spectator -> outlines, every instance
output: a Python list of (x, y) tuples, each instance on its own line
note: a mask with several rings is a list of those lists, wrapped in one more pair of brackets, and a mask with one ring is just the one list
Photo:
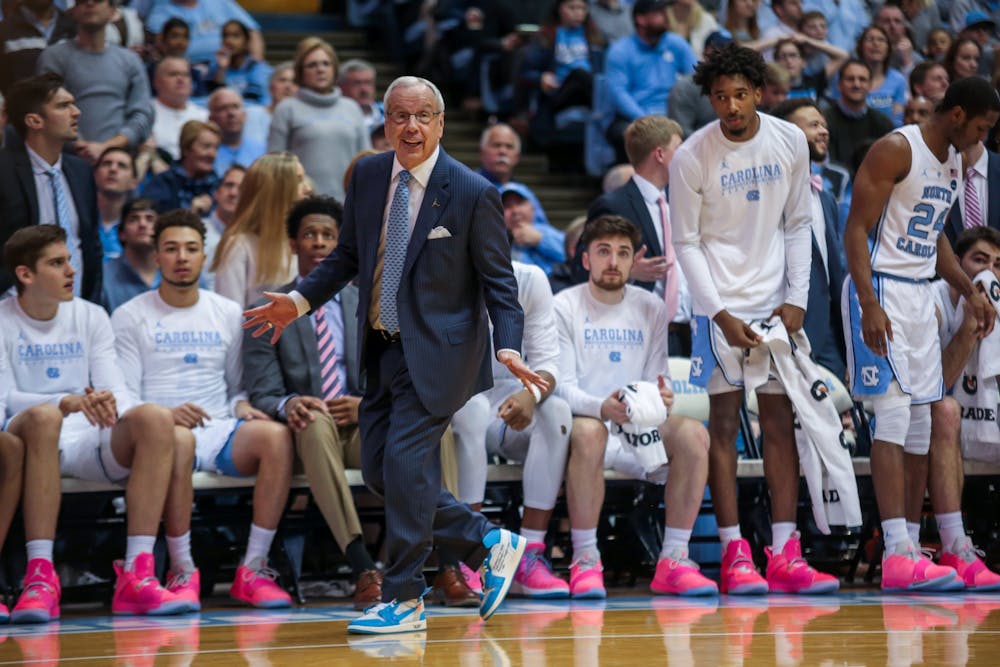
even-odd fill
[(830, 134), (830, 160), (850, 169), (853, 152), (863, 142), (879, 138), (892, 130), (894, 126), (892, 120), (882, 113), (871, 108), (868, 104), (868, 96), (871, 86), (871, 70), (867, 63), (857, 60), (849, 60), (841, 68), (838, 74), (838, 99), (826, 109), (825, 114)]
[(680, 36), (667, 32), (666, 0), (636, 0), (633, 6), (633, 21), (636, 28), (635, 35), (620, 39), (609, 47), (606, 57), (605, 66), (608, 88), (615, 110), (615, 118), (606, 132), (607, 138), (616, 151), (616, 162), (627, 162), (624, 143), (624, 129), (636, 118), (653, 114), (662, 114), (666, 107), (668, 95), (678, 75), (692, 74), (697, 59), (690, 46)]
[(870, 15), (867, 7), (869, 3), (864, 0), (805, 0), (804, 9), (808, 11), (820, 11), (825, 15), (828, 28), (828, 42), (844, 51), (850, 52), (855, 47), (856, 41), (861, 32), (870, 22)]
[[(680, 124), (683, 135), (687, 136), (717, 118), (707, 96), (702, 95), (700, 87), (693, 83), (691, 76), (685, 76), (679, 77), (668, 96), (667, 116), (675, 120)], [(733, 42), (733, 38), (727, 30), (720, 30), (711, 34), (705, 41), (704, 53), (706, 56), (715, 50)]]
[[(222, 235), (227, 227), (233, 222), (240, 197), (240, 188), (247, 169), (239, 165), (232, 165), (224, 172), (213, 195), (215, 205), (211, 213), (203, 219), (206, 227), (205, 249), (206, 259), (206, 267), (211, 267), (214, 261), (215, 252)], [(205, 270), (209, 279), (208, 287), (214, 291), (214, 273)]]
[(893, 52), (889, 36), (883, 29), (876, 26), (868, 26), (862, 33), (858, 41), (856, 51), (860, 59), (868, 64), (871, 72), (871, 89), (868, 95), (868, 106), (886, 115), (898, 125), (901, 121), (903, 108), (906, 100), (908, 87), (907, 81), (900, 71), (889, 67)]
[(771, 0), (771, 8), (778, 20), (776, 24), (764, 32), (762, 39), (766, 40), (794, 36), (799, 32), (799, 27), (803, 14), (802, 0)]
[(968, 38), (959, 38), (952, 43), (942, 62), (948, 74), (949, 81), (954, 82), (960, 79), (977, 75), (979, 71), (982, 49), (975, 40)]
[[(958, 192), (957, 205), (953, 206), (944, 232), (953, 246), (957, 244), (959, 238), (964, 230), (984, 226), (1000, 231), (1000, 154), (987, 150), (981, 141), (963, 151), (965, 170), (962, 187)], [(970, 197), (975, 197), (975, 203), (970, 203)]]
[(928, 58), (938, 62), (942, 62), (950, 49), (954, 40), (950, 32), (943, 28), (938, 28), (931, 31), (927, 38), (927, 42), (924, 50)]
[(480, 138), (480, 167), (477, 172), (499, 188), (508, 183), (513, 182), (520, 186), (530, 200), (534, 210), (534, 223), (548, 224), (548, 218), (540, 202), (528, 186), (513, 180), (513, 172), (520, 160), (522, 147), (519, 135), (506, 123), (498, 123), (485, 129)]
[(106, 262), (104, 268), (101, 304), (110, 313), (135, 296), (158, 286), (160, 278), (154, 252), (153, 235), (157, 217), (153, 202), (149, 199), (139, 198), (127, 203), (122, 212), (122, 224), (115, 229), (122, 250), (119, 256)]
[[(155, 98), (156, 92), (155, 77), (157, 67), (164, 58), (173, 57), (187, 60), (187, 52), (190, 41), (190, 28), (184, 21), (178, 18), (172, 18), (165, 22), (161, 31), (156, 37), (155, 46), (147, 56), (147, 65), (146, 69), (152, 92)], [(202, 97), (208, 94), (208, 87), (206, 81), (208, 66), (203, 64), (197, 66), (191, 65), (190, 70), (192, 85), (191, 97)]]
[(345, 191), (349, 189), (350, 180), (353, 174), (354, 169), (359, 161), (364, 158), (374, 155), (376, 155), (380, 152), (373, 149), (365, 149), (354, 156), (354, 157), (349, 164), (345, 172), (343, 184)]
[(564, 261), (565, 257), (563, 249), (564, 239), (563, 232), (545, 223), (535, 223), (535, 213), (528, 188), (512, 181), (500, 187), (506, 227), (512, 239), (511, 246), (511, 259), (540, 267), (547, 275), (553, 264)]
[(139, 53), (143, 51), (146, 38), (143, 22), (136, 10), (131, 7), (122, 7), (120, 2), (115, 0), (115, 11), (106, 29), (106, 37), (107, 43), (124, 47)]
[[(565, 236), (564, 249), (566, 260), (553, 266), (548, 276), (550, 288), (554, 294), (575, 284), (573, 273), (573, 265), (579, 240), (587, 220), (586, 215), (581, 215), (573, 219), (564, 231)], [(631, 165), (617, 165), (626, 166), (631, 170)]]
[(760, 0), (727, 0), (725, 27), (737, 43), (744, 44), (755, 42), (761, 38), (761, 31), (758, 25), (757, 14)]
[(887, 3), (878, 9), (872, 22), (886, 33), (892, 51), (889, 66), (907, 76), (915, 65), (923, 60), (922, 56), (917, 52), (917, 47), (910, 35), (903, 11), (899, 5)]
[(975, 10), (967, 13), (964, 29), (958, 34), (959, 38), (969, 38), (976, 42), (981, 50), (978, 74), (986, 78), (991, 78), (995, 65), (994, 46), (996, 42), (996, 21), (984, 12)]
[(631, 19), (628, 5), (619, 0), (594, 0), (590, 5), (590, 12), (591, 18), (603, 35), (606, 42), (609, 43), (634, 33), (634, 28)]
[(131, 154), (126, 149), (113, 147), (104, 151), (98, 160), (94, 173), (100, 222), (99, 231), (105, 261), (120, 256), (122, 248), (119, 239), (119, 225), (122, 220), (123, 210), (129, 197), (134, 191), (137, 185), (135, 162)]
[[(941, 16), (936, 2), (925, 0), (899, 0), (899, 5), (904, 16), (905, 22), (909, 29), (913, 46), (916, 50), (924, 50), (932, 31), (941, 27)], [(926, 57), (931, 56), (925, 52)]]
[(268, 64), (254, 58), (249, 51), (250, 31), (246, 25), (238, 20), (229, 20), (222, 27), (222, 46), (215, 54), (215, 58), (209, 69), (208, 78), (210, 88), (225, 86), (235, 90), (246, 101), (266, 106), (270, 105), (269, 83), (272, 71)]
[[(825, 71), (812, 75), (804, 74), (805, 62), (802, 47), (791, 38), (779, 40), (774, 49), (774, 62), (782, 66), (789, 74), (788, 98), (807, 98), (817, 101), (824, 97), (827, 85)], [(846, 52), (843, 59), (846, 60)]]
[(756, 106), (760, 111), (767, 112), (788, 98), (791, 84), (791, 77), (787, 70), (779, 63), (767, 63), (765, 70), (765, 84), (762, 90), (760, 101)]
[(14, 82), (34, 74), (39, 56), (46, 47), (72, 37), (76, 31), (75, 24), (71, 16), (53, 6), (52, 0), (25, 0), (9, 12), (0, 23), (0, 92), (7, 93)]
[(954, 0), (950, 3), (949, 16), (949, 23), (953, 31), (958, 31), (964, 28), (966, 29), (978, 23), (986, 21), (992, 22), (995, 26), (1000, 19), (1000, 8), (989, 0)]
[(930, 117), (933, 112), (935, 107), (935, 103), (924, 97), (923, 96), (912, 97), (908, 100), (904, 110), (903, 125), (914, 124), (918, 124)]
[(152, 135), (158, 147), (167, 153), (174, 160), (178, 160), (180, 156), (179, 138), (181, 129), (189, 120), (206, 121), (210, 118), (208, 110), (191, 102), (192, 86), (191, 67), (186, 59), (170, 56), (160, 61), (155, 70), (154, 79), (157, 97), (153, 100), (155, 119), (152, 130)]
[(64, 79), (66, 89), (75, 96), (81, 111), (80, 138), (76, 145), (77, 153), (93, 165), (104, 150), (112, 146), (124, 146), (135, 149), (149, 137), (153, 120), (153, 112), (149, 94), (149, 84), (141, 62), (136, 54), (122, 47), (106, 44), (106, 30), (114, 11), (112, 0), (101, 0), (76, 4), (72, 11), (78, 30), (75, 40), (67, 40), (46, 48), (38, 59), (37, 72), (53, 71)]
[(360, 107), (355, 101), (347, 98), (335, 86), (338, 67), (337, 57), (331, 45), (318, 37), (307, 37), (298, 44), (295, 60), (295, 81), (300, 87), (296, 96), (284, 99), (274, 111), (268, 141), (268, 151), (289, 151), (297, 155), (309, 176), (314, 182), (319, 194), (332, 196), (340, 201), (344, 200), (343, 175), (349, 161), (360, 151), (370, 147), (370, 139)]
[(147, 19), (147, 29), (153, 33), (159, 33), (167, 20), (173, 17), (181, 19), (191, 27), (191, 39), (187, 57), (193, 63), (210, 63), (222, 47), (221, 28), (227, 21), (236, 20), (250, 29), (249, 44), (249, 51), (256, 60), (264, 62), (264, 42), (257, 22), (233, 0), (167, 0), (157, 2)]
[(236, 90), (229, 88), (219, 88), (213, 92), (208, 101), (209, 119), (221, 129), (221, 141), (215, 163), (215, 173), (224, 174), (232, 164), (244, 166), (249, 165), (266, 152), (266, 146), (246, 136), (244, 131), (247, 115), (242, 97)]
[(299, 87), (295, 77), (295, 66), (293, 62), (284, 62), (277, 65), (274, 69), (269, 81), (269, 93), (271, 102), (268, 108), (272, 114), (278, 104), (286, 98), (293, 97), (297, 94)]
[(161, 213), (179, 208), (190, 209), (199, 215), (206, 215), (212, 208), (211, 194), (215, 189), (218, 179), (214, 166), (221, 137), (221, 131), (214, 123), (194, 120), (185, 123), (180, 132), (180, 160), (171, 165), (168, 170), (154, 176), (140, 189), (142, 196), (152, 199), (156, 204), (156, 210)]
[(705, 10), (697, 0), (675, 0), (667, 9), (668, 22), (672, 32), (681, 36), (688, 41), (697, 57), (701, 58), (704, 48), (705, 38), (720, 28), (712, 14)]
[(911, 97), (923, 97), (935, 103), (940, 102), (949, 84), (948, 72), (943, 65), (930, 59), (921, 63), (914, 68), (909, 77), (910, 91)]
[(355, 101), (361, 108), (366, 128), (370, 135), (372, 130), (378, 126), (383, 125), (385, 120), (383, 105), (375, 97), (376, 85), (376, 71), (373, 65), (365, 61), (357, 59), (347, 60), (341, 67), (337, 81), (339, 87), (343, 95)]
[(374, 127), (370, 133), (370, 138), (372, 145), (372, 150), (377, 153), (392, 150), (392, 145), (386, 135), (384, 124)]
[[(11, 89), (7, 104), (9, 118), (23, 145), (16, 148), (9, 147), (0, 152), (0, 244), (5, 243), (19, 229), (38, 224), (55, 224), (66, 230), (67, 243), (73, 268), (74, 294), (96, 303), (100, 300), (101, 280), (101, 243), (98, 231), (99, 219), (93, 173), (88, 164), (77, 157), (63, 152), (65, 144), (77, 139), (80, 111), (75, 104), (73, 95), (64, 88), (60, 76), (49, 73), (17, 82)], [(9, 270), (0, 273), (0, 295), (13, 285)]]
[(299, 160), (291, 153), (267, 153), (249, 167), (245, 175), (233, 221), (222, 234), (211, 267), (215, 275), (216, 292), (244, 306), (248, 306), (262, 298), (263, 291), (276, 289), (292, 280), (297, 273), (284, 228), (285, 217), (292, 204), (306, 196), (305, 173)]

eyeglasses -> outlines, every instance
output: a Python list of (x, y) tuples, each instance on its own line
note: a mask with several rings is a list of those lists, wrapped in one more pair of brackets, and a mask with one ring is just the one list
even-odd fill
[(387, 117), (396, 125), (402, 126), (408, 124), (411, 117), (416, 119), (420, 125), (428, 125), (443, 111), (423, 111), (416, 113), (411, 113), (400, 111), (387, 113)]

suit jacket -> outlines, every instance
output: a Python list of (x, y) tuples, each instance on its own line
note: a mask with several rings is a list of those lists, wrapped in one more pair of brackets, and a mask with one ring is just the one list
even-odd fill
[[(656, 232), (656, 228), (640, 191), (634, 180), (630, 179), (626, 184), (615, 190), (600, 196), (592, 203), (587, 213), (588, 221), (605, 214), (617, 215), (626, 218), (638, 226), (642, 235), (642, 242), (647, 248), (646, 257), (662, 256), (664, 254)], [(573, 261), (573, 272), (575, 284), (587, 282), (589, 274), (582, 266), (582, 246), (578, 244), (576, 255)], [(655, 287), (653, 282), (635, 282), (636, 285), (650, 291)]]
[[(987, 175), (987, 199), (988, 203), (986, 225), (1000, 231), (1000, 154), (988, 150)], [(958, 237), (964, 229), (962, 206), (956, 201), (950, 212), (948, 222), (945, 228), (945, 232), (950, 242), (954, 246)]]
[[(452, 415), (473, 395), (493, 386), (488, 321), (492, 320), (495, 349), (521, 350), (523, 320), (498, 191), (488, 181), (441, 151), (431, 175), (409, 242), (397, 296), (397, 306), (403, 350), (414, 389), (424, 408), (435, 417)], [(338, 246), (296, 288), (315, 309), (357, 276), (359, 291), (357, 314), (358, 348), (366, 359), (365, 340), (384, 211), (390, 184), (394, 155), (393, 151), (363, 159), (356, 166), (346, 196)], [(428, 240), (428, 235), (434, 228), (444, 228), (450, 236)]]
[[(100, 219), (92, 170), (86, 162), (75, 156), (64, 153), (62, 157), (62, 169), (69, 185), (79, 221), (79, 232), (83, 265), (81, 296), (94, 303), (100, 303), (102, 282), (101, 275), (103, 254), (98, 227)], [(21, 148), (0, 150), (0, 248), (18, 229), (39, 223), (39, 208), (34, 176), (27, 151)], [(0, 294), (10, 288), (14, 280), (8, 270), (0, 273)]]
[(843, 379), (846, 371), (845, 348), (841, 311), (841, 289), (846, 276), (845, 254), (842, 241), (837, 232), (838, 220), (838, 207), (836, 201), (830, 193), (823, 191), (820, 196), (825, 222), (825, 236), (827, 251), (827, 264), (825, 272), (819, 248), (814, 235), (812, 241), (812, 264), (807, 309), (803, 327), (811, 344), (815, 361), (826, 367), (839, 378)]
[[(288, 395), (293, 394), (322, 397), (321, 379), (317, 340), (313, 326), (307, 317), (300, 317), (287, 327), (275, 346), (266, 337), (254, 338), (249, 330), (245, 330), (242, 353), (244, 362), (244, 384), (253, 406), (278, 419), (280, 402)], [(353, 317), (357, 309), (358, 291), (355, 286), (349, 285), (340, 292), (344, 327), (344, 348), (336, 351), (344, 360), (347, 372), (346, 385), (348, 394), (358, 396), (363, 392), (360, 375), (360, 363), (357, 344), (357, 322)], [(280, 292), (288, 293), (296, 288), (293, 282), (280, 288)], [(267, 300), (260, 300), (255, 306), (263, 304)]]

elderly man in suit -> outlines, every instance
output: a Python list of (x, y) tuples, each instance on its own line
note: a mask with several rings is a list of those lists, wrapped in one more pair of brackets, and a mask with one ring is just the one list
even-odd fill
[[(36, 224), (57, 224), (66, 230), (72, 265), (76, 268), (74, 294), (96, 303), (100, 302), (101, 286), (102, 252), (98, 226), (100, 220), (92, 171), (85, 161), (62, 152), (65, 144), (77, 139), (80, 112), (72, 95), (63, 87), (62, 80), (53, 73), (19, 81), (12, 87), (7, 100), (8, 117), (23, 142), (23, 146), (0, 149), (0, 246), (18, 229)], [(4, 270), (0, 275), (0, 294), (12, 286), (10, 273)]]
[(404, 76), (395, 80), (385, 92), (386, 133), (395, 150), (363, 159), (357, 164), (347, 191), (341, 236), (337, 248), (288, 295), (265, 293), (271, 303), (248, 311), (246, 326), (261, 334), (273, 329), (272, 343), (296, 317), (325, 303), (356, 276), (359, 284), (358, 335), (368, 382), (358, 415), (362, 438), (362, 471), (367, 484), (385, 499), (387, 564), (382, 602), (348, 625), (349, 632), (379, 634), (425, 630), (422, 569), (433, 540), (463, 551), (468, 564), (486, 549), (482, 618), (490, 618), (506, 594), (526, 545), (523, 537), (491, 526), (486, 519), (441, 489), (440, 439), (452, 414), (474, 394), (491, 386), (488, 318), (492, 323), (496, 357), (535, 393), (549, 386), (519, 357), (523, 323), (497, 189), (439, 149), (444, 126), (444, 101), (436, 86), (423, 78)]
[(987, 150), (981, 141), (963, 152), (963, 163), (965, 170), (962, 189), (959, 194), (958, 205), (952, 207), (945, 230), (946, 235), (954, 247), (958, 238), (965, 229), (981, 226), (986, 226), (1000, 230), (1000, 154)]

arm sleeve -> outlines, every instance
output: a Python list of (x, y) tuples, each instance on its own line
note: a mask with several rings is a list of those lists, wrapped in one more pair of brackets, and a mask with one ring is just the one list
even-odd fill
[(118, 366), (123, 376), (125, 387), (133, 404), (141, 403), (142, 391), (142, 376), (143, 372), (142, 359), (135, 330), (135, 324), (129, 313), (119, 309), (111, 316), (111, 323), (115, 341), (115, 350)]
[(601, 419), (600, 412), (604, 397), (594, 397), (579, 387), (576, 364), (576, 353), (573, 342), (573, 314), (569, 299), (559, 298), (555, 300), (554, 312), (558, 333), (560, 368), (557, 393), (568, 402), (573, 414)]
[(687, 279), (696, 309), (700, 309), (711, 319), (725, 308), (711, 275), (710, 269), (701, 245), (700, 222), (703, 195), (701, 181), (702, 177), (698, 163), (690, 153), (684, 151), (670, 162), (670, 215), (673, 245), (682, 270)]
[(653, 320), (650, 338), (650, 345), (643, 371), (643, 380), (657, 384), (657, 375), (663, 375), (668, 384), (670, 380), (668, 342), (668, 323), (666, 305), (659, 300), (653, 313)]
[(227, 398), (229, 402), (230, 414), (235, 415), (235, 406), (239, 401), (248, 400), (247, 394), (243, 388), (243, 370), (242, 347), (243, 335), (241, 310), (238, 306), (228, 316), (230, 320), (229, 326), (233, 328), (235, 334), (226, 353), (225, 364), (225, 377), (228, 391)]
[(91, 386), (96, 390), (109, 390), (114, 394), (119, 415), (123, 415), (131, 408), (141, 402), (139, 395), (131, 392), (127, 385), (123, 371), (119, 364), (114, 335), (110, 319), (106, 312), (98, 306), (93, 306), (88, 309), (90, 345), (89, 356), (90, 364)]
[(807, 307), (812, 257), (811, 217), (812, 211), (810, 197), (808, 148), (804, 134), (798, 133), (796, 137), (795, 160), (790, 185), (790, 192), (783, 211), (785, 244), (787, 292), (785, 302), (803, 309)]
[(629, 78), (629, 65), (624, 42), (617, 42), (609, 49), (605, 63), (605, 73), (608, 86), (608, 91), (611, 96), (616, 113), (631, 120), (645, 115), (644, 110), (635, 100), (628, 90)]
[(554, 336), (555, 326), (553, 307), (553, 296), (544, 272), (537, 267), (530, 266), (530, 279), (526, 280), (526, 299), (524, 333), (524, 350), (528, 362), (535, 371), (548, 371), (558, 382), (559, 374), (559, 358), (560, 354), (558, 337)]
[(267, 147), (268, 152), (283, 151), (288, 149), (291, 109), (283, 100), (275, 109), (269, 128)]
[(125, 112), (125, 124), (119, 132), (126, 137), (129, 147), (134, 148), (144, 142), (149, 136), (152, 130), (154, 114), (150, 93), (150, 84), (145, 70), (136, 54), (126, 50), (126, 58), (125, 65), (129, 72), (129, 86)]

